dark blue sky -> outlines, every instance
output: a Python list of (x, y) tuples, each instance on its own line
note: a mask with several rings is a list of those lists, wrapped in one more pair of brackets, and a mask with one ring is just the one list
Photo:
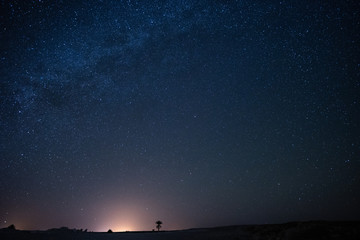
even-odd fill
[(0, 228), (13, 223), (20, 229), (46, 229), (54, 227), (87, 228), (95, 231), (116, 230), (151, 230), (159, 218), (164, 222), (164, 230), (236, 224), (267, 223), (317, 219), (336, 220), (360, 219), (360, 183), (360, 125), (360, 76), (360, 4), (356, 1), (149, 1), (20, 1), (1, 0), (0, 24)]

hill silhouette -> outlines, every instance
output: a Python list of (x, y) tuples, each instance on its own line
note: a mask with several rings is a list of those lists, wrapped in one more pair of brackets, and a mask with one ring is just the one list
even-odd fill
[(226, 226), (210, 228), (202, 228), (172, 231), (153, 231), (131, 232), (113, 232), (111, 235), (106, 232), (91, 232), (63, 227), (55, 229), (50, 229), (46, 231), (32, 231), (16, 230), (15, 226), (6, 228), (0, 229), (0, 239), (34, 240), (51, 239), (55, 240), (66, 239), (71, 239), (88, 240), (92, 239), (105, 240), (119, 239), (126, 240), (136, 240), (140, 239), (147, 240), (160, 240), (171, 239), (178, 240), (185, 239), (189, 240), (194, 239), (201, 240), (209, 239), (213, 240), (228, 239), (248, 240), (255, 239), (261, 240), (270, 239), (295, 240), (305, 239), (310, 240), (326, 239), (329, 240), (355, 240), (360, 239), (360, 221), (311, 221), (307, 222), (293, 222), (282, 224), (252, 225), (246, 225)]

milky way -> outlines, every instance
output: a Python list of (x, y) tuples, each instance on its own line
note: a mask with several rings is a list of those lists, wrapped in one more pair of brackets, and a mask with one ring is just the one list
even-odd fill
[(0, 24), (0, 228), (12, 224), (21, 229), (45, 229), (64, 226), (89, 229), (94, 231), (117, 230), (151, 230), (158, 219), (164, 221), (163, 230), (236, 224), (269, 223), (303, 220), (351, 220), (360, 217), (360, 158), (359, 96), (360, 90), (360, 4), (356, 1), (338, 1), (334, 4), (309, 1), (175, 1), (20, 1), (1, 0)]

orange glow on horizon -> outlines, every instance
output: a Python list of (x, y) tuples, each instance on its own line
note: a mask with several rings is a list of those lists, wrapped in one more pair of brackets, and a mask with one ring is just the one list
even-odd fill
[(108, 231), (110, 228), (114, 232), (136, 231), (149, 230), (143, 227), (145, 226), (141, 226), (141, 210), (137, 207), (133, 205), (129, 204), (122, 204), (118, 206), (111, 206), (108, 208), (104, 209), (101, 219), (102, 219), (101, 224), (94, 229), (95, 231), (104, 232)]
[(124, 220), (123, 218), (117, 217), (119, 218), (114, 218), (109, 220), (102, 224), (97, 228), (94, 230), (100, 232), (105, 232), (109, 230), (110, 229), (114, 232), (136, 231), (141, 230), (130, 220)]

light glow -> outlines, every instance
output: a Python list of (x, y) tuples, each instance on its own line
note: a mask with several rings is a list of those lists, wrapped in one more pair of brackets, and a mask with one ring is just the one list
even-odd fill
[(95, 231), (104, 232), (108, 231), (110, 228), (114, 232), (137, 231), (144, 230), (139, 224), (140, 216), (139, 210), (136, 206), (128, 204), (124, 204), (126, 205), (113, 206), (109, 208), (106, 208), (102, 216), (103, 222), (102, 220), (100, 226), (96, 227)]

